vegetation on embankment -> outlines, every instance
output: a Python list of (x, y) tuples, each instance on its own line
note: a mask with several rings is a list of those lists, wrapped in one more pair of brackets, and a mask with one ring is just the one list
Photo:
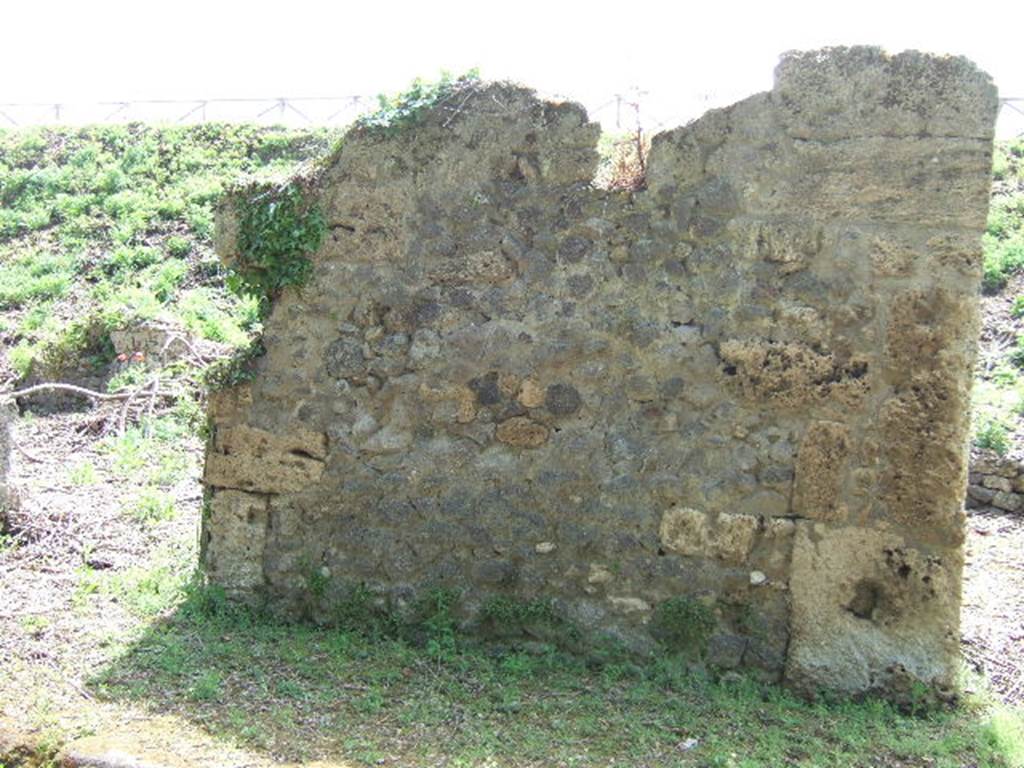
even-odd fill
[(245, 175), (285, 176), (305, 161), (324, 155), (338, 135), (324, 129), (302, 131), (220, 124), (163, 128), (135, 125), (0, 131), (0, 340), (7, 349), (8, 364), (18, 378), (58, 376), (71, 367), (103, 366), (111, 361), (110, 330), (145, 320), (162, 320), (180, 326), (195, 337), (239, 348), (248, 343), (260, 320), (258, 300), (228, 290), (225, 272), (212, 252), (213, 208), (225, 190)]
[(1024, 440), (1024, 138), (997, 143), (994, 154), (992, 197), (986, 232), (983, 237), (984, 256), (982, 290), (983, 322), (982, 337), (973, 398), (974, 445), (1001, 454), (1019, 451)]

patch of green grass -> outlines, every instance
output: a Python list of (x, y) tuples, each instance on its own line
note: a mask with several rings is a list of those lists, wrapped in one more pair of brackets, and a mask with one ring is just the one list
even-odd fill
[(78, 269), (77, 261), (74, 256), (67, 254), (40, 252), (27, 252), (0, 266), (0, 308), (19, 306), (31, 301), (50, 299), (62, 296), (69, 288)]
[(1018, 296), (1014, 298), (1011, 308), (1011, 316), (1016, 319), (1024, 317), (1024, 296)]
[(220, 674), (217, 670), (209, 670), (202, 673), (198, 676), (187, 690), (188, 698), (194, 701), (214, 701), (220, 698), (222, 691), (222, 680)]
[(237, 299), (225, 285), (225, 273), (215, 263), (212, 251), (213, 208), (219, 195), (240, 177), (256, 177), (269, 171), (284, 175), (306, 161), (322, 156), (336, 140), (338, 134), (324, 130), (290, 131), (241, 125), (210, 125), (160, 128), (132, 125), (0, 131), (0, 309), (21, 308), (28, 310), (17, 326), (11, 365), (22, 378), (34, 372), (51, 379), (79, 366), (82, 359), (108, 364), (105, 339), (111, 330), (145, 320), (158, 319), (181, 324), (199, 336), (243, 347), (257, 329), (255, 301)]
[(130, 427), (121, 435), (105, 438), (99, 446), (108, 459), (110, 472), (115, 476), (161, 487), (172, 485), (183, 477), (191, 465), (192, 459), (183, 449), (182, 441), (190, 432), (192, 426), (179, 419), (174, 413), (157, 419), (145, 420), (141, 423)]
[(76, 592), (81, 600), (95, 594), (116, 602), (138, 619), (150, 619), (179, 604), (187, 593), (193, 579), (192, 574), (196, 548), (192, 542), (170, 542), (165, 546), (158, 548), (147, 561), (126, 569), (96, 571), (89, 569), (80, 572)]
[(1002, 365), (989, 372), (987, 378), (975, 380), (972, 394), (972, 441), (976, 447), (993, 450), (1004, 456), (1012, 447), (1012, 436), (1019, 419), (1024, 413), (1024, 382), (1015, 366)]
[(155, 488), (144, 488), (128, 506), (128, 513), (131, 518), (144, 523), (152, 523), (164, 521), (173, 518), (176, 512), (174, 498), (168, 494)]
[(162, 255), (158, 249), (146, 246), (132, 246), (122, 245), (113, 249), (102, 261), (102, 269), (109, 276), (120, 282), (131, 277), (136, 272), (160, 262)]
[(703, 654), (716, 624), (713, 608), (700, 600), (689, 596), (678, 596), (667, 599), (655, 606), (651, 622), (651, 634), (667, 649), (672, 652), (698, 656)]
[[(557, 650), (536, 654), (481, 645), (466, 638), (442, 653), (428, 643), (276, 621), (227, 602), (222, 594), (193, 586), (182, 591), (178, 611), (168, 620), (156, 623), (91, 685), (105, 698), (136, 701), (181, 712), (215, 734), (261, 750), (269, 743), (282, 760), (329, 758), (356, 761), (387, 755), (400, 765), (535, 765), (762, 766), (767, 765), (842, 766), (922, 764), (943, 768), (966, 765), (1011, 766), (1021, 750), (1024, 712), (980, 703), (907, 715), (885, 701), (802, 700), (778, 686), (737, 674), (720, 681), (690, 672), (676, 657), (662, 656), (643, 663), (602, 664)], [(424, 617), (448, 628), (451, 603), (438, 592), (426, 600)], [(314, 730), (296, 725), (316, 721)]]
[(1010, 142), (997, 142), (994, 149), (993, 164), (993, 193), (983, 243), (984, 256), (982, 290), (987, 293), (996, 293), (1005, 286), (1010, 276), (1019, 272), (1024, 268), (1024, 186), (1020, 183), (1024, 176), (1024, 162), (1021, 157), (1022, 142), (1018, 139)]
[(1024, 766), (1024, 708), (1018, 707), (1014, 708), (1003, 706), (997, 706), (992, 709), (983, 726), (983, 733), (991, 745), (994, 752), (1003, 756), (1009, 766)]
[(237, 299), (226, 297), (206, 288), (196, 288), (184, 292), (178, 299), (177, 309), (186, 327), (199, 337), (227, 344), (236, 348), (244, 347), (250, 342), (251, 336), (249, 330), (256, 326), (259, 316), (259, 301), (252, 297), (244, 297)]
[(1009, 430), (1005, 424), (995, 420), (990, 419), (980, 422), (975, 431), (973, 441), (976, 448), (991, 450), (1001, 456), (1006, 455), (1011, 447)]
[(55, 316), (49, 317), (35, 335), (34, 341), (21, 340), (15, 348), (19, 350), (11, 364), (21, 373), (36, 369), (44, 376), (56, 377), (65, 371), (77, 368), (100, 369), (114, 360), (114, 353), (110, 338), (111, 325), (99, 315), (88, 314), (72, 319)]
[(72, 484), (77, 486), (92, 485), (98, 482), (99, 478), (95, 465), (90, 461), (83, 461), (75, 466), (69, 474), (69, 479)]

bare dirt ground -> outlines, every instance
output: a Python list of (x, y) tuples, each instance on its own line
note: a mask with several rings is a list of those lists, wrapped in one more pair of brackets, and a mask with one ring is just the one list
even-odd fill
[(1024, 550), (1024, 516), (974, 512), (968, 519), (962, 618), (962, 648), (966, 660), (987, 679), (990, 685), (1005, 701), (1013, 703), (1024, 701)]
[[(117, 421), (117, 408), (25, 417), (17, 420), (9, 481), (18, 491), (20, 506), (8, 514), (0, 557), (0, 730), (28, 733), (26, 742), (66, 741), (109, 730), (130, 735), (142, 725), (173, 733), (187, 764), (216, 764), (230, 754), (237, 765), (263, 765), (263, 760), (228, 749), (184, 722), (170, 723), (124, 705), (100, 701), (89, 688), (90, 679), (120, 655), (145, 627), (132, 603), (148, 588), (132, 576), (142, 566), (149, 566), (165, 550), (168, 568), (187, 566), (195, 557), (201, 495), (198, 473), (200, 447), (195, 439), (176, 441), (177, 459), (170, 463), (149, 445), (140, 447), (128, 439), (109, 446), (99, 436)], [(163, 483), (176, 511), (167, 519), (145, 520), (129, 512), (155, 483)], [(159, 759), (166, 765), (178, 764), (164, 756)]]

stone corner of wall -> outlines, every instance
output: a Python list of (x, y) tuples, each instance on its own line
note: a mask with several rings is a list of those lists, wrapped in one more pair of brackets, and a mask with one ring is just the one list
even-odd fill
[(913, 50), (892, 54), (874, 46), (853, 46), (784, 53), (775, 71), (773, 94), (780, 106), (788, 132), (801, 138), (826, 140), (860, 136), (992, 138), (999, 104), (997, 91), (990, 76), (965, 57), (932, 54)]

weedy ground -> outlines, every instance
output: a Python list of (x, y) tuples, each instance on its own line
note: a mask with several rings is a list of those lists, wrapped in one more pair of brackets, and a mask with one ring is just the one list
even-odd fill
[(1024, 442), (1024, 311), (1024, 138), (997, 144), (994, 155), (992, 199), (984, 240), (984, 266), (982, 310), (984, 315), (973, 400), (973, 440), (975, 447), (993, 450), (1002, 455), (1017, 451)]
[[(145, 754), (165, 755), (167, 765), (265, 765), (323, 759), (332, 765), (463, 766), (1024, 766), (1024, 715), (1014, 700), (1022, 691), (1017, 667), (997, 664), (1020, 647), (992, 627), (1014, 627), (1024, 602), (1024, 518), (973, 515), (969, 522), (965, 643), (978, 668), (966, 673), (964, 700), (954, 709), (895, 708), (881, 701), (804, 700), (743, 674), (719, 675), (668, 653), (643, 663), (617, 652), (589, 659), (564, 653), (553, 644), (477, 643), (456, 633), (442, 602), (420, 632), (408, 635), (352, 619), (335, 628), (288, 624), (231, 606), (196, 577), (201, 448), (198, 393), (186, 389), (179, 403), (120, 432), (117, 407), (25, 402), (17, 422), (12, 479), (23, 499), (7, 516), (0, 543), (0, 726), (26, 731), (39, 750), (17, 763), (43, 765), (66, 743), (120, 736)], [(325, 133), (209, 125), (191, 128), (114, 127), (0, 133), (0, 337), (8, 386), (39, 376), (95, 377), (112, 390), (131, 385), (139, 371), (111, 360), (109, 330), (153, 317), (183, 327), (191, 337), (243, 348), (258, 329), (259, 307), (230, 293), (211, 251), (212, 209), (218, 194), (241, 173), (283, 172), (328, 150), (336, 138)], [(994, 301), (1011, 306), (1023, 278), (1012, 255), (1022, 233), (1021, 143), (1000, 148), (986, 262)], [(1005, 421), (1010, 450), (1017, 438), (1017, 366), (1014, 337), (982, 371), (983, 386), (1005, 394), (1009, 407), (980, 414)], [(999, 313), (990, 312), (986, 333), (1013, 335)], [(495, 606), (496, 616), (507, 620), (510, 606)]]

